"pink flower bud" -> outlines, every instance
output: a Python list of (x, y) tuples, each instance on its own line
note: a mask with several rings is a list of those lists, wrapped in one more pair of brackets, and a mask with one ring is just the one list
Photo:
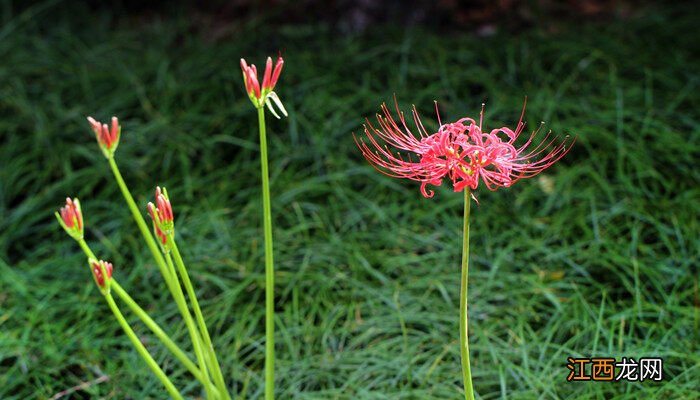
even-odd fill
[(269, 56), (266, 61), (266, 65), (263, 77), (262, 88), (259, 83), (258, 79), (256, 66), (254, 64), (248, 65), (244, 59), (241, 59), (240, 65), (242, 70), (247, 93), (257, 106), (262, 106), (268, 95), (273, 91), (282, 69), (283, 63), (282, 57), (280, 55), (273, 71), (273, 64), (272, 60)]
[(99, 287), (104, 288), (106, 283), (102, 273), (103, 268), (107, 275), (108, 280), (112, 278), (113, 267), (111, 263), (100, 260), (98, 261), (93, 259), (89, 261), (96, 281)]
[(82, 239), (83, 235), (83, 218), (79, 200), (77, 199), (66, 198), (66, 205), (59, 210), (60, 214), (56, 212), (57, 219), (66, 232), (72, 237), (77, 240)]
[(150, 215), (153, 222), (153, 229), (156, 236), (164, 247), (167, 243), (167, 237), (159, 227), (159, 225), (156, 208), (150, 201), (147, 206)]
[(82, 232), (83, 227), (82, 216), (78, 203), (74, 202), (71, 198), (66, 198), (66, 206), (60, 209), (62, 218), (65, 224), (70, 228), (76, 228)]
[(168, 238), (168, 234), (172, 233), (174, 224), (174, 218), (172, 208), (166, 190), (159, 187), (157, 187), (155, 193), (155, 205), (149, 201), (147, 207), (153, 223), (154, 233), (161, 243), (164, 250), (167, 249)]
[(87, 117), (87, 119), (90, 124), (92, 129), (96, 136), (98, 143), (103, 150), (105, 156), (110, 157), (116, 149), (120, 138), (120, 131), (121, 131), (117, 117), (112, 117), (111, 122), (111, 128), (107, 124), (103, 124), (91, 117)]

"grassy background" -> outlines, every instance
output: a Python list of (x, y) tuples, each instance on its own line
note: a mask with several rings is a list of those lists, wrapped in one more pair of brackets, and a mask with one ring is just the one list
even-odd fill
[[(578, 136), (574, 150), (540, 177), (494, 193), (479, 191), (480, 206), (473, 207), (470, 288), (470, 335), (475, 386), (480, 399), (689, 399), (700, 398), (700, 306), (698, 278), (700, 171), (699, 87), (697, 29), (690, 6), (654, 10), (628, 20), (584, 25), (561, 23), (555, 33), (538, 28), (490, 37), (385, 26), (342, 38), (324, 25), (266, 26), (263, 20), (238, 26), (230, 38), (213, 42), (180, 19), (141, 21), (43, 3), (18, 14), (4, 9), (0, 44), (0, 399), (46, 399), (72, 386), (107, 375), (109, 380), (83, 389), (67, 398), (160, 399), (166, 395), (122, 334), (91, 279), (78, 246), (61, 232), (52, 214), (68, 195), (80, 197), (87, 225), (86, 238), (100, 257), (113, 261), (119, 281), (184, 347), (188, 335), (113, 181), (84, 116), (119, 116), (124, 128), (117, 159), (138, 203), (146, 207), (155, 185), (167, 185), (174, 204), (178, 233), (230, 387), (247, 398), (262, 397), (264, 278), (256, 120), (240, 79), (239, 57), (260, 64), (265, 56), (283, 50), (286, 64), (277, 90), (290, 113), (288, 120), (268, 120), (277, 270), (277, 390), (279, 399), (459, 399), (458, 302), (462, 196), (443, 185), (432, 200), (421, 197), (418, 184), (385, 178), (366, 164), (350, 136), (395, 93), (404, 108), (415, 102), (429, 127), (436, 128), (432, 100), (439, 100), (443, 120), (477, 115), (482, 101), (487, 101), (486, 127), (516, 123), (525, 94), (529, 96), (526, 117), (532, 127), (544, 119), (551, 130)], [(566, 357), (664, 357), (663, 383), (567, 383)], [(200, 388), (131, 315), (150, 351), (188, 397), (202, 396)]]

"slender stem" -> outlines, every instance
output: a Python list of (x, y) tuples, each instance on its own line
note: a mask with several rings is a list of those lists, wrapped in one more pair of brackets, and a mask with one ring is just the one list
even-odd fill
[(124, 198), (140, 231), (145, 240), (148, 247), (151, 252), (172, 295), (175, 297), (174, 288), (172, 284), (172, 278), (169, 273), (160, 250), (148, 227), (127, 186), (119, 170), (114, 157), (108, 159), (112, 171)]
[[(204, 386), (212, 384), (207, 382), (208, 378), (205, 380), (204, 375), (190, 359), (172, 340), (160, 327), (131, 297), (121, 286), (115, 278), (112, 277), (110, 287), (142, 321), (163, 343), (173, 354), (192, 374), (195, 378), (201, 382)], [(88, 258), (96, 259), (94, 254), (85, 241), (81, 238), (78, 242)], [(212, 386), (213, 393), (218, 396), (218, 390)]]
[[(191, 315), (188, 311), (184, 316), (186, 325), (191, 337), (198, 363), (205, 380), (204, 388), (208, 399), (213, 399), (213, 389), (209, 378), (204, 348), (201, 337), (198, 332)], [(172, 260), (169, 253), (166, 253), (165, 258), (169, 267), (169, 271), (176, 282), (177, 288), (178, 288), (177, 295), (175, 299), (179, 307), (187, 308), (186, 300), (179, 284), (177, 281), (178, 280)]]
[[(114, 278), (111, 282), (111, 288), (142, 321), (154, 334), (157, 338), (161, 340), (164, 344), (178, 360), (180, 360), (192, 375), (205, 386), (207, 385), (204, 375), (197, 366), (170, 338), (157, 324), (130, 296), (118, 283)], [(218, 395), (218, 390), (212, 387), (212, 390), (217, 397)], [(211, 385), (211, 381), (207, 384)]]
[(110, 287), (113, 291), (144, 323), (164, 344), (183, 364), (198, 380), (202, 381), (202, 375), (198, 368), (189, 358), (170, 338), (131, 297), (118, 283), (113, 277)]
[[(184, 295), (178, 281), (174, 268), (170, 268), (166, 265), (165, 260), (152, 235), (128, 188), (125, 183), (114, 158), (111, 156), (108, 160), (114, 176), (137, 224), (156, 262), (172, 296), (175, 300), (179, 310), (185, 321), (192, 320), (190, 312), (184, 299)], [(201, 339), (197, 333), (196, 329), (193, 330), (188, 328), (192, 342), (196, 354), (198, 346), (201, 350)], [(200, 370), (206, 377), (204, 385), (208, 397), (211, 398), (210, 393), (212, 392), (206, 369), (206, 365), (200, 364)]]
[(179, 400), (184, 400), (181, 395), (163, 371), (148, 352), (136, 335), (123, 316), (110, 293), (106, 292), (105, 297), (113, 313), (124, 331), (138, 352), (142, 357), (152, 371), (159, 379), (161, 381), (172, 398)]
[[(202, 344), (209, 358), (209, 365), (212, 371), (214, 380), (219, 391), (228, 400), (230, 397), (226, 389), (221, 369), (213, 347), (211, 339), (192, 284), (186, 269), (185, 265), (175, 241), (174, 234), (170, 233), (168, 236), (168, 242), (172, 251), (174, 259), (191, 303), (193, 307), (195, 315), (204, 343)], [(171, 262), (169, 256), (168, 261)]]
[(265, 120), (263, 107), (258, 107), (258, 116), (260, 140), (261, 160), (262, 191), (263, 199), (263, 219), (265, 250), (265, 302), (266, 306), (265, 319), (266, 332), (265, 355), (265, 400), (274, 400), (274, 368), (275, 358), (274, 335), (274, 273), (273, 250), (271, 206), (269, 180), (268, 161)]
[(469, 251), (469, 227), (470, 205), (471, 201), (469, 188), (464, 188), (464, 210), (463, 233), (462, 265), (461, 280), (460, 303), (460, 349), (464, 386), (465, 400), (474, 400), (474, 392), (472, 382), (469, 351), (468, 336), (468, 273)]
[(84, 239), (79, 239), (78, 242), (81, 248), (89, 259), (97, 259), (95, 255), (92, 251), (87, 244)]

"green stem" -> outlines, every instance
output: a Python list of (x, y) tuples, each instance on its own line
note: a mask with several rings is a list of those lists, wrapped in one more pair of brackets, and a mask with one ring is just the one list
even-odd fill
[[(116, 278), (112, 278), (110, 287), (142, 321), (163, 343), (173, 354), (192, 374), (195, 378), (201, 382), (204, 386), (211, 385), (200, 370), (190, 359), (172, 340), (160, 327), (131, 297), (119, 284)], [(81, 239), (78, 242), (88, 258), (97, 259), (85, 241)], [(212, 387), (214, 394), (218, 396), (218, 391)]]
[[(168, 235), (168, 243), (171, 249), (180, 275), (193, 307), (195, 316), (199, 327), (201, 336), (204, 341), (203, 345), (209, 358), (209, 365), (213, 373), (213, 377), (219, 392), (223, 394), (225, 399), (229, 400), (230, 398), (224, 382), (223, 376), (208, 330), (191, 281), (175, 240), (173, 232)], [(167, 261), (171, 262), (169, 256)]]
[(472, 382), (469, 351), (468, 336), (468, 273), (469, 251), (469, 235), (470, 197), (470, 192), (468, 188), (464, 188), (464, 210), (463, 233), (462, 265), (461, 280), (460, 303), (460, 350), (463, 376), (465, 400), (474, 400), (474, 392)]
[(175, 297), (175, 292), (172, 283), (172, 278), (169, 273), (160, 250), (135, 202), (119, 170), (113, 156), (108, 159), (112, 171), (124, 198), (140, 231), (145, 240), (148, 247), (151, 252), (172, 295)]
[(262, 190), (263, 200), (263, 219), (265, 250), (265, 302), (266, 306), (265, 319), (266, 334), (265, 353), (265, 400), (274, 400), (274, 365), (275, 361), (274, 328), (274, 274), (273, 251), (272, 226), (270, 193), (267, 148), (265, 119), (263, 107), (258, 107), (258, 116), (260, 140), (261, 162)]
[[(114, 158), (110, 157), (108, 160), (113, 173), (123, 195), (131, 211), (132, 215), (148, 246), (157, 264), (169, 290), (172, 296), (175, 300), (179, 310), (185, 321), (192, 320), (190, 312), (184, 299), (184, 296), (173, 267), (169, 269), (151, 233), (128, 188), (125, 183)], [(192, 344), (196, 352), (197, 347), (201, 347), (201, 339), (195, 330), (188, 329), (191, 337)], [(208, 396), (210, 398), (211, 389), (208, 377), (206, 378), (204, 386)], [(200, 369), (203, 375), (207, 376), (206, 366), (200, 363)], [(182, 297), (182, 302), (177, 299)]]
[[(191, 337), (197, 360), (201, 371), (204, 377), (206, 384), (204, 384), (205, 391), (208, 399), (213, 399), (213, 389), (209, 378), (204, 348), (201, 337), (198, 332), (191, 315), (188, 310), (184, 316), (186, 325)], [(179, 284), (173, 263), (169, 253), (166, 254), (165, 258), (168, 264), (169, 270), (177, 284), (178, 289), (176, 298), (175, 299), (178, 304), (178, 307), (187, 308), (186, 300)]]
[(84, 239), (79, 239), (78, 242), (81, 248), (89, 259), (93, 259), (97, 260), (96, 256), (95, 255), (92, 251), (87, 244)]
[[(193, 376), (205, 386), (207, 386), (207, 378), (205, 376), (196, 365), (170, 338), (157, 324), (128, 294), (117, 282), (114, 278), (111, 282), (111, 288), (120, 298), (142, 321), (154, 334), (171, 352), (190, 372)], [(215, 395), (218, 396), (218, 392), (215, 388), (211, 388)], [(208, 385), (212, 385), (210, 381)]]
[(183, 398), (163, 371), (148, 352), (129, 325), (120, 311), (111, 294), (107, 291), (105, 298), (122, 328), (138, 352), (153, 372), (163, 384), (172, 398), (179, 400), (184, 400)]

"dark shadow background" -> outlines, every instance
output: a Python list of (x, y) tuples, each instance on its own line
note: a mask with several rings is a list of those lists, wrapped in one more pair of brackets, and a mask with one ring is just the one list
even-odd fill
[[(260, 399), (263, 385), (263, 282), (257, 133), (254, 112), (243, 90), (238, 63), (240, 56), (261, 66), (265, 56), (283, 53), (285, 66), (277, 91), (291, 115), (283, 120), (268, 119), (275, 227), (278, 335), (277, 386), (279, 399), (460, 399), (459, 354), (456, 344), (462, 197), (444, 183), (431, 201), (421, 198), (417, 184), (383, 177), (364, 162), (351, 137), (362, 132), (362, 123), (396, 95), (403, 110), (415, 103), (428, 129), (436, 129), (433, 100), (438, 100), (443, 121), (476, 115), (485, 101), (488, 127), (516, 124), (526, 95), (529, 128), (544, 120), (554, 133), (576, 135), (575, 149), (542, 176), (493, 193), (480, 189), (472, 221), (470, 327), (476, 388), (481, 399), (588, 398), (698, 398), (700, 302), (698, 287), (700, 132), (698, 128), (700, 43), (694, 3), (645, 1), (229, 2), (7, 2), (0, 5), (0, 399), (51, 398), (84, 382), (86, 387), (59, 398), (164, 398), (159, 382), (149, 374), (113, 320), (89, 276), (78, 248), (59, 228), (52, 215), (67, 195), (80, 197), (86, 216), (86, 238), (98, 255), (115, 263), (115, 277), (187, 351), (187, 334), (132, 221), (85, 120), (87, 114), (103, 120), (118, 114), (125, 130), (116, 157), (138, 204), (145, 208), (155, 185), (167, 185), (174, 204), (179, 238), (233, 393)], [(665, 382), (566, 384), (566, 356), (665, 357)], [(202, 395), (199, 387), (134, 318), (130, 319), (149, 349), (188, 398)]]

